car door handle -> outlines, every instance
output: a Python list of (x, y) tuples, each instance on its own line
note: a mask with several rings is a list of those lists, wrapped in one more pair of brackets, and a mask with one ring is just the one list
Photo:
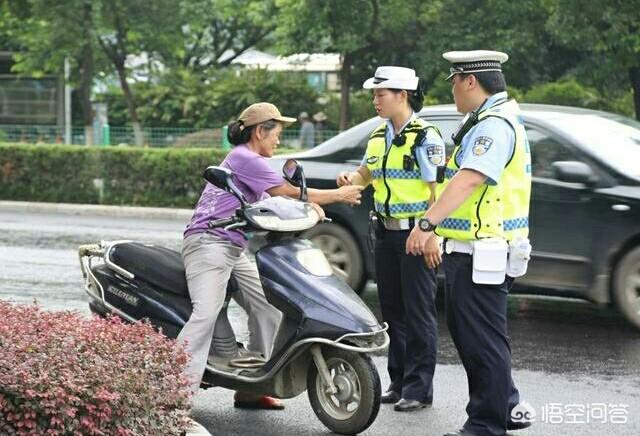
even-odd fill
[(610, 208), (615, 211), (619, 211), (623, 212), (628, 211), (631, 209), (629, 205), (623, 204), (615, 204)]

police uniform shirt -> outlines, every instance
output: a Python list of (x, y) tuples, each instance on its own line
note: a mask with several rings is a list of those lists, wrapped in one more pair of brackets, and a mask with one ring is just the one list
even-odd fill
[[(416, 157), (421, 174), (422, 180), (428, 183), (435, 182), (437, 175), (437, 166), (444, 164), (445, 152), (445, 145), (443, 140), (439, 134), (433, 128), (429, 128), (426, 135), (421, 144), (415, 147)], [(385, 141), (386, 143), (386, 152), (388, 152), (395, 135), (394, 128), (392, 121), (388, 119), (387, 124)], [(413, 112), (408, 121), (401, 127), (400, 132), (412, 121), (418, 117)], [(366, 168), (366, 152), (360, 165)]]
[[(480, 121), (479, 123), (472, 127), (462, 140), (460, 150), (456, 158), (456, 163), (460, 169), (471, 169), (479, 172), (487, 177), (486, 184), (495, 186), (499, 181), (503, 171), (513, 153), (515, 144), (515, 134), (512, 128), (505, 120), (495, 117), (490, 117)], [(491, 96), (480, 109), (483, 110), (489, 108), (501, 100), (506, 100), (508, 97), (507, 92), (501, 92)]]

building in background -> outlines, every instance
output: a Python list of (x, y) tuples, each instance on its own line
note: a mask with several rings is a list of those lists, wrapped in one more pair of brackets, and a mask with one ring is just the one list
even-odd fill
[(19, 76), (10, 70), (14, 63), (12, 52), (0, 51), (0, 124), (37, 125), (48, 125), (64, 128), (64, 76), (62, 71), (57, 75), (46, 75), (38, 78)]
[(250, 68), (263, 68), (269, 71), (292, 72), (305, 74), (309, 85), (320, 92), (329, 91), (340, 91), (339, 73), (341, 66), (340, 54), (308, 54), (304, 53), (287, 56), (276, 56), (253, 49), (249, 49), (232, 61), (232, 64), (244, 66)]

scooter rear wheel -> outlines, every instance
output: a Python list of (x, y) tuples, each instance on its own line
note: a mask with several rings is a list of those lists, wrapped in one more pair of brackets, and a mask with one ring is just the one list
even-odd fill
[(380, 409), (381, 386), (377, 369), (368, 355), (344, 350), (332, 347), (324, 347), (323, 354), (331, 377), (339, 392), (333, 394), (326, 389), (322, 379), (314, 363), (312, 363), (307, 377), (307, 386), (310, 403), (316, 415), (327, 428), (336, 433), (349, 435), (360, 433), (369, 427), (375, 420)]

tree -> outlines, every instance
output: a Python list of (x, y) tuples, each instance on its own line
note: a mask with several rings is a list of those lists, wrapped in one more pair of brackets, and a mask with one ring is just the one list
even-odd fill
[[(263, 69), (249, 69), (237, 70), (224, 68), (211, 72), (210, 80), (202, 81), (202, 75), (185, 69), (162, 76), (152, 82), (142, 82), (134, 85), (136, 101), (147, 103), (139, 107), (139, 115), (143, 123), (152, 126), (160, 126), (208, 128), (220, 127), (239, 115), (241, 111), (249, 105), (258, 101), (268, 101), (273, 103), (286, 115), (297, 114), (303, 110), (310, 111), (319, 109), (315, 102), (319, 94), (308, 85), (305, 76), (280, 72), (270, 72)], [(126, 108), (122, 107), (120, 93), (100, 96), (108, 101), (110, 109), (110, 118), (116, 123), (126, 120)]]
[(149, 66), (153, 64), (153, 59), (166, 58), (175, 50), (180, 41), (180, 21), (176, 19), (175, 2), (170, 0), (157, 0), (146, 2), (119, 0), (101, 0), (98, 12), (98, 26), (96, 34), (97, 41), (106, 56), (110, 61), (117, 75), (127, 107), (134, 134), (136, 145), (142, 145), (144, 140), (137, 110), (136, 102), (129, 82), (130, 76), (127, 64), (127, 60), (134, 56), (147, 56)]
[(358, 57), (365, 57), (375, 43), (377, 35), (382, 31), (379, 0), (329, 0), (325, 1), (303, 0), (276, 0), (279, 9), (280, 22), (277, 30), (281, 48), (288, 53), (304, 50), (315, 52), (330, 52), (339, 53), (341, 57), (341, 69), (340, 73), (341, 93), (340, 130), (346, 129), (349, 123), (349, 98), (352, 68)]
[(181, 22), (182, 42), (176, 59), (164, 59), (167, 65), (179, 66), (197, 72), (204, 72), (211, 68), (225, 67), (249, 49), (264, 43), (276, 28), (276, 15), (274, 0), (182, 0), (179, 4), (179, 14)]
[[(517, 72), (513, 76), (518, 86), (528, 85), (544, 77), (556, 78), (569, 62), (565, 53), (549, 43), (548, 33), (541, 33), (538, 27), (544, 27), (549, 14), (542, 4), (547, 0), (533, 0), (513, 3), (507, 0), (384, 0), (315, 1), (311, 0), (277, 0), (281, 19), (276, 33), (281, 49), (286, 53), (302, 50), (340, 53), (342, 58), (341, 77), (341, 104), (340, 129), (348, 127), (349, 92), (352, 86), (356, 87), (380, 65), (396, 65), (414, 68), (429, 87), (444, 76), (449, 66), (441, 57), (444, 51), (484, 48), (502, 49), (512, 54), (513, 59), (507, 68)], [(544, 56), (552, 56), (553, 62), (545, 63)]]
[(636, 119), (640, 120), (640, 0), (617, 0), (609, 1), (553, 0), (553, 12), (546, 27), (563, 43), (585, 54), (581, 60), (582, 71), (587, 71), (589, 76), (601, 78), (598, 84), (600, 89), (619, 89), (621, 80), (617, 79), (623, 77), (622, 83), (629, 83), (633, 93)]

